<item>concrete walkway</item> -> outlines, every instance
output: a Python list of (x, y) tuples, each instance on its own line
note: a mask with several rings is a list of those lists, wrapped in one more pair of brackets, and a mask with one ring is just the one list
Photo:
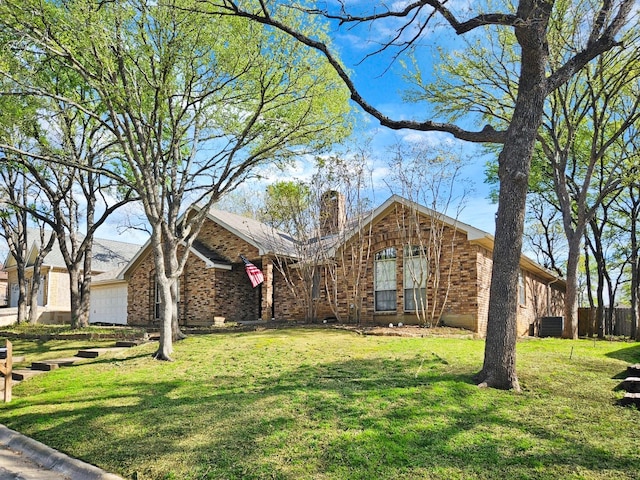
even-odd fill
[(109, 473), (93, 465), (81, 461), (51, 448), (37, 441), (8, 428), (0, 424), (0, 480), (123, 480), (122, 477)]

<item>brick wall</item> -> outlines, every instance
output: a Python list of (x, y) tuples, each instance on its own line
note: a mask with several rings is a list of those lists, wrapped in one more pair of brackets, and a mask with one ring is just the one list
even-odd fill
[[(186, 263), (184, 272), (180, 279), (180, 320), (182, 325), (211, 325), (214, 316), (225, 317), (227, 321), (246, 321), (260, 319), (260, 292), (262, 287), (252, 288), (239, 255), (244, 254), (260, 269), (262, 265), (257, 248), (211, 221), (206, 221), (197, 239), (232, 262), (232, 270), (208, 268), (203, 260), (191, 253)], [(154, 323), (155, 286), (153, 257), (149, 249), (129, 274), (128, 299), (128, 323), (134, 325), (150, 325)]]
[[(309, 301), (310, 286), (303, 283), (299, 270), (291, 269), (280, 259), (260, 258), (257, 249), (232, 233), (208, 220), (199, 235), (200, 241), (232, 262), (232, 270), (207, 268), (204, 261), (192, 254), (187, 262), (181, 281), (181, 322), (186, 325), (211, 324), (214, 316), (224, 317), (229, 321), (246, 321), (260, 318), (295, 321), (304, 321)], [(426, 236), (430, 229), (437, 230), (441, 226), (422, 215), (410, 226), (408, 220), (414, 215), (396, 204), (377, 219), (370, 229), (364, 229), (362, 235), (354, 237), (336, 254), (335, 261), (323, 265), (320, 280), (320, 297), (313, 300), (316, 322), (332, 316), (345, 323), (384, 324), (402, 322), (409, 325), (422, 322), (414, 313), (404, 311), (403, 260), (404, 245), (417, 244), (417, 231)], [(441, 280), (438, 289), (428, 288), (429, 302), (436, 302), (436, 318), (444, 320), (448, 325), (464, 326), (485, 335), (486, 331), (492, 263), (490, 251), (476, 244), (471, 244), (463, 233), (446, 226), (442, 228)], [(524, 273), (528, 300), (518, 310), (518, 335), (527, 335), (530, 323), (535, 323), (540, 316), (561, 314), (562, 292), (552, 285), (548, 287), (544, 280), (531, 273)], [(153, 261), (149, 251), (142, 257), (131, 273), (129, 288), (128, 323), (136, 325), (153, 323), (154, 303)], [(391, 312), (376, 312), (374, 302), (374, 254), (388, 247), (396, 248), (396, 310)], [(238, 254), (244, 254), (265, 273), (266, 284), (253, 289), (239, 260)]]
[(476, 259), (477, 279), (478, 304), (477, 321), (477, 332), (482, 336), (486, 335), (488, 316), (490, 287), (492, 272), (492, 252), (482, 247), (477, 247)]
[(293, 268), (289, 268), (289, 263), (284, 259), (277, 259), (274, 261), (273, 274), (274, 279), (273, 286), (275, 320), (301, 321), (305, 320), (307, 309), (310, 301), (310, 285), (305, 285), (300, 270)]
[[(522, 269), (525, 288), (525, 303), (519, 303), (516, 314), (517, 336), (529, 335), (529, 324), (537, 324), (541, 316), (556, 315), (562, 315), (562, 307), (564, 300), (563, 290), (558, 285), (548, 281), (532, 272)], [(478, 246), (477, 261), (478, 309), (477, 332), (482, 336), (486, 335), (488, 316), (489, 298), (492, 269), (492, 252)]]
[[(338, 253), (336, 269), (345, 271), (356, 272), (357, 259), (358, 253), (365, 260), (368, 252), (369, 268), (359, 270), (361, 288), (356, 288), (356, 275), (347, 276), (343, 275), (337, 290), (337, 298), (341, 320), (355, 320), (352, 306), (361, 307), (359, 318), (361, 323), (384, 324), (402, 322), (406, 324), (413, 324), (422, 322), (415, 314), (404, 310), (403, 263), (404, 246), (419, 243), (419, 231), (424, 244), (428, 236), (429, 229), (436, 231), (443, 226), (432, 221), (429, 217), (418, 216), (397, 205), (379, 217), (370, 230), (367, 230), (361, 245), (370, 245), (369, 253), (366, 246), (362, 249), (354, 248), (348, 245)], [(436, 303), (436, 319), (440, 318), (439, 313), (476, 317), (478, 305), (476, 293), (476, 277), (477, 247), (470, 245), (465, 235), (445, 226), (442, 230), (440, 265), (441, 280), (436, 292), (432, 286), (428, 288), (429, 307)], [(376, 312), (374, 302), (374, 263), (375, 253), (389, 247), (394, 247), (397, 253), (396, 264), (396, 310), (391, 312)]]

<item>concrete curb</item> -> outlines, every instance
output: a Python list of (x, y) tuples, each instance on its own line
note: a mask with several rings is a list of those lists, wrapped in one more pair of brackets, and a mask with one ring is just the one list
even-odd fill
[(0, 424), (0, 443), (12, 450), (16, 451), (43, 467), (69, 477), (73, 480), (125, 480), (121, 477), (107, 472), (95, 466), (71, 457), (31, 438), (27, 437)]

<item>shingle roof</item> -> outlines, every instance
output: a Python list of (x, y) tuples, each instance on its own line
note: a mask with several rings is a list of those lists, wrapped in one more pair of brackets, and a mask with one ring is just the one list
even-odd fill
[(209, 218), (256, 247), (260, 251), (260, 255), (268, 254), (272, 254), (295, 257), (297, 252), (296, 245), (296, 241), (289, 235), (265, 224), (257, 220), (231, 213), (211, 208), (208, 213)]
[[(387, 210), (397, 204), (414, 208), (421, 214), (434, 217), (446, 224), (465, 233), (469, 241), (480, 245), (489, 250), (493, 249), (494, 238), (491, 234), (464, 223), (454, 218), (436, 212), (424, 206), (397, 195), (392, 195), (378, 207), (347, 223), (343, 232), (309, 240), (305, 244), (285, 233), (254, 219), (229, 212), (211, 208), (208, 212), (208, 218), (255, 247), (259, 250), (259, 255), (276, 255), (289, 257), (295, 259), (299, 257), (301, 251), (306, 250), (325, 251), (324, 257), (330, 257), (335, 254), (337, 248), (349, 241), (352, 236), (378, 218), (386, 214)], [(229, 266), (229, 262), (217, 253), (196, 241), (192, 247), (196, 252), (213, 263)], [(556, 276), (523, 255), (521, 255), (521, 265), (533, 270), (550, 279), (556, 279)], [(149, 247), (148, 241), (136, 255), (140, 254)], [(123, 273), (136, 262), (133, 255), (133, 259)], [(312, 258), (320, 258), (316, 255), (311, 255)], [(196, 205), (192, 208), (198, 209)]]
[[(127, 265), (128, 261), (140, 250), (140, 245), (131, 243), (113, 240), (94, 238), (92, 256), (92, 272), (96, 273), (107, 272), (114, 269), (120, 269)], [(51, 252), (45, 258), (44, 264), (54, 267), (66, 268), (65, 262), (57, 240), (56, 240)], [(33, 242), (36, 248), (40, 248), (40, 234), (38, 229), (29, 229), (27, 233), (28, 243)], [(53, 232), (47, 231), (45, 234), (45, 242), (47, 242)], [(78, 237), (83, 240), (83, 234)]]

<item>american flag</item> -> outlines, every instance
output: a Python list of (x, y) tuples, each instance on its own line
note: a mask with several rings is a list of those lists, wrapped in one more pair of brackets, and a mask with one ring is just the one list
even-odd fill
[(244, 256), (240, 255), (241, 258), (245, 264), (245, 270), (251, 282), (253, 288), (264, 282), (264, 278), (263, 274), (260, 269), (253, 264), (246, 258)]

